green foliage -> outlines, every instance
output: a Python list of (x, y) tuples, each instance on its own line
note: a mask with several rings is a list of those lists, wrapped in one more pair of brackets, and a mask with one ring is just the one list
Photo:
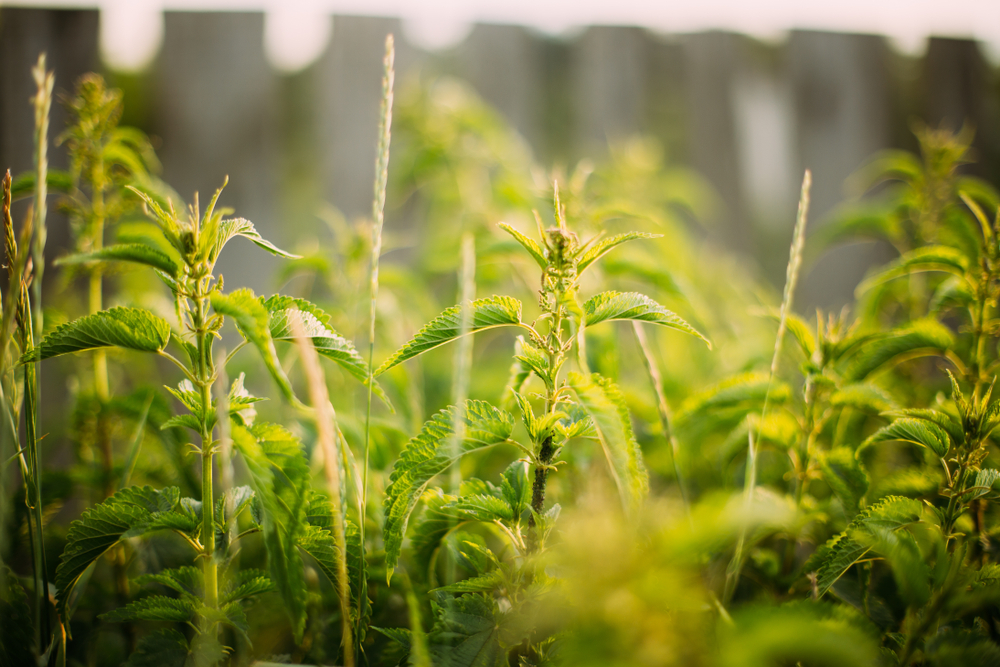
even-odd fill
[[(428, 323), (407, 343), (387, 359), (375, 372), (376, 376), (405, 361), (460, 337), (462, 305), (456, 305), (446, 310)], [(495, 296), (473, 301), (469, 306), (470, 317), (469, 332), (472, 333), (500, 326), (521, 325), (521, 303), (514, 298), (502, 296)]]
[(166, 348), (171, 336), (169, 323), (144, 309), (118, 307), (87, 316), (60, 326), (44, 337), (38, 347), (22, 357), (22, 363), (34, 362), (65, 354), (107, 347), (115, 347), (148, 352), (161, 352)]
[(211, 304), (214, 312), (232, 319), (245, 339), (254, 345), (260, 353), (268, 370), (286, 397), (294, 397), (291, 385), (278, 360), (271, 335), (271, 316), (261, 299), (255, 297), (252, 290), (244, 288), (226, 295), (214, 291), (210, 296)]
[[(390, 577), (397, 562), (410, 515), (433, 477), (443, 472), (464, 455), (508, 441), (514, 428), (513, 418), (507, 413), (481, 401), (468, 401), (462, 409), (451, 407), (436, 414), (405, 447), (393, 469), (385, 494), (383, 537), (386, 553), (386, 566)], [(455, 426), (459, 419), (463, 420), (461, 443), (452, 443), (457, 436)]]
[(652, 301), (649, 297), (636, 293), (606, 292), (593, 297), (584, 304), (584, 319), (586, 326), (592, 326), (601, 322), (617, 320), (629, 320), (649, 322), (661, 325), (696, 336), (710, 345), (708, 340), (680, 317)]
[(149, 246), (135, 243), (112, 245), (93, 252), (70, 255), (59, 259), (56, 263), (58, 265), (77, 264), (112, 261), (125, 261), (145, 265), (161, 271), (173, 278), (177, 277), (179, 267), (167, 254)]

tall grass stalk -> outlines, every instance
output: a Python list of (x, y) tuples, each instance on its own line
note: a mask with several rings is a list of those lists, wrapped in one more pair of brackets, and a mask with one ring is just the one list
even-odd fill
[(787, 327), (788, 314), (792, 311), (793, 298), (801, 267), (805, 238), (805, 231), (810, 201), (811, 171), (807, 169), (803, 179), (795, 227), (791, 244), (789, 260), (786, 271), (786, 279), (780, 311), (779, 322), (764, 400), (762, 406), (756, 439), (751, 425), (748, 437), (747, 471), (745, 477), (745, 502), (747, 515), (741, 528), (734, 555), (727, 570), (723, 601), (723, 605), (728, 605), (738, 582), (744, 559), (744, 547), (747, 529), (746, 522), (753, 499), (756, 481), (756, 461), (755, 442), (759, 441), (761, 431), (767, 414), (773, 381), (779, 366), (784, 337)]
[[(35, 301), (31, 304), (26, 288), (22, 292), (22, 312), (19, 318), (22, 350), (29, 350), (36, 345), (36, 333), (39, 337), (43, 331), (42, 298), (42, 279), (44, 271), (44, 250), (46, 242), (47, 190), (48, 167), (47, 156), (49, 121), (54, 80), (54, 73), (45, 69), (45, 54), (41, 53), (32, 73), (37, 88), (33, 102), (35, 117), (35, 179), (32, 260), (31, 292)], [(47, 606), (48, 594), (47, 570), (43, 542), (41, 459), (37, 435), (38, 413), (40, 402), (40, 387), (35, 366), (30, 364), (24, 367), (24, 394), (25, 440), (31, 466), (33, 497), (29, 507), (37, 535), (33, 545), (33, 564), (36, 571), (36, 600), (35, 619), (39, 634), (39, 652), (47, 644), (46, 640), (50, 635), (49, 615)]]
[(680, 450), (678, 441), (672, 427), (670, 409), (663, 391), (663, 381), (643, 328), (639, 322), (633, 320), (632, 327), (641, 350), (645, 367), (656, 395), (658, 413), (665, 438), (671, 448), (671, 454), (672, 464), (686, 513), (690, 520), (690, 498), (685, 478), (681, 469), (679, 458)]
[(333, 509), (332, 515), (334, 539), (337, 547), (337, 588), (341, 607), (342, 629), (342, 643), (345, 667), (354, 667), (355, 656), (352, 638), (350, 585), (347, 567), (347, 550), (343, 506), (343, 483), (340, 465), (341, 458), (336, 445), (338, 431), (332, 406), (330, 402), (324, 374), (315, 347), (305, 333), (302, 322), (297, 313), (290, 321), (302, 362), (314, 415), (319, 443), (324, 459), (324, 471)]
[[(391, 134), (394, 75), (394, 39), (391, 33), (386, 36), (378, 144), (376, 159), (373, 208), (372, 245), (370, 276), (370, 297), (368, 382), (365, 428), (364, 451), (359, 528), (362, 559), (365, 551), (368, 482), (371, 436), (371, 413), (373, 400), (375, 335), (379, 281), (379, 262), (381, 251)], [(362, 567), (359, 588), (360, 600), (368, 593)], [(360, 613), (358, 619), (359, 628), (362, 621)]]
[[(452, 388), (452, 395), (455, 417), (454, 430), (450, 444), (450, 457), (455, 461), (450, 472), (450, 489), (452, 494), (459, 495), (462, 478), (460, 461), (462, 444), (465, 439), (465, 407), (469, 392), (473, 343), (472, 337), (468, 335), (471, 329), (472, 303), (475, 298), (475, 275), (476, 269), (475, 240), (471, 232), (466, 231), (462, 236), (461, 249), (461, 265), (459, 273), (460, 301), (461, 306), (460, 315), (459, 337), (456, 349)], [(452, 582), (455, 578), (455, 562), (452, 558), (449, 562), (447, 582)]]

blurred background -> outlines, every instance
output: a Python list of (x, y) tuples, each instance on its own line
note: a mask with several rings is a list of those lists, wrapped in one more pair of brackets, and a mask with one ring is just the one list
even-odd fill
[[(538, 168), (570, 173), (581, 159), (604, 160), (616, 150), (650, 149), (662, 163), (691, 169), (711, 186), (698, 231), (713, 244), (745, 256), (752, 272), (780, 286), (803, 168), (813, 169), (813, 231), (850, 195), (844, 180), (879, 149), (915, 149), (914, 123), (975, 128), (973, 173), (1000, 183), (1000, 4), (989, 0), (841, 2), (834, 7), (808, 8), (803, 3), (545, 2), (372, 1), (108, 0), (101, 2), (0, 2), (0, 164), (17, 173), (31, 167), (30, 65), (46, 50), (58, 90), (67, 93), (81, 73), (98, 69), (126, 93), (124, 124), (139, 127), (154, 138), (166, 181), (187, 199), (198, 189), (204, 197), (230, 175), (224, 203), (254, 221), (265, 237), (292, 248), (315, 231), (319, 214), (331, 205), (348, 221), (369, 214), (384, 34), (396, 33), (398, 97), (451, 76), (491, 106), (517, 131)], [(800, 305), (834, 306), (846, 302), (869, 264), (891, 256), (874, 243), (838, 247), (807, 268)], [(237, 283), (267, 292), (277, 265), (241, 246), (222, 268)], [(388, 203), (387, 231), (412, 231), (421, 224), (401, 189)], [(67, 245), (69, 235), (54, 221), (49, 243)], [(55, 106), (52, 137), (64, 126), (65, 111)], [(53, 150), (53, 167), (65, 168), (64, 151)], [(394, 161), (391, 173), (413, 167)]]

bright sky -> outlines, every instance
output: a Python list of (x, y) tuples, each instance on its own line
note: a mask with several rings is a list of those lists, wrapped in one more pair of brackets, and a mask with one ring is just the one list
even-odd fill
[(527, 25), (551, 34), (562, 34), (587, 25), (640, 25), (666, 34), (718, 29), (735, 31), (774, 40), (793, 28), (885, 34), (904, 51), (919, 52), (928, 36), (972, 37), (985, 42), (989, 57), (1000, 60), (1000, 0), (836, 0), (832, 2), (810, 2), (803, 0), (453, 0), (59, 0), (0, 0), (0, 6), (99, 7), (102, 12), (102, 51), (110, 64), (125, 69), (139, 69), (153, 59), (162, 39), (162, 10), (235, 11), (266, 11), (265, 44), (269, 58), (280, 70), (293, 71), (309, 64), (322, 52), (331, 34), (331, 21), (319, 19), (332, 14), (402, 17), (407, 39), (430, 50), (459, 44), (475, 21)]

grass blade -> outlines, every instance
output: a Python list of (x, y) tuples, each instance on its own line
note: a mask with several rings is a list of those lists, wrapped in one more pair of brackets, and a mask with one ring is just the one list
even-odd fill
[[(794, 293), (801, 265), (805, 238), (805, 230), (810, 201), (811, 173), (807, 168), (804, 175), (796, 222), (793, 234), (780, 313), (779, 325), (769, 372), (767, 388), (762, 406), (760, 424), (762, 425), (766, 416), (773, 381), (779, 365), (784, 335), (787, 329), (788, 316), (791, 312)], [(727, 571), (723, 601), (723, 605), (728, 605), (739, 578), (743, 563), (743, 546), (746, 530), (745, 525), (741, 531), (736, 551)], [(752, 502), (756, 479), (756, 454), (754, 450), (754, 439), (751, 427), (748, 442), (747, 470), (745, 488), (745, 495), (747, 506)], [(760, 436), (759, 426), (756, 440)]]
[[(336, 444), (337, 432), (324, 375), (317, 352), (306, 332), (299, 314), (295, 312), (289, 319), (295, 336), (308, 386), (310, 401), (313, 407), (319, 443), (324, 455), (324, 471), (332, 504), (333, 533), (336, 546), (337, 587), (341, 604), (342, 642), (345, 667), (355, 667), (355, 653), (352, 639), (350, 589), (347, 568), (347, 550), (342, 499), (344, 497), (339, 455)], [(359, 624), (362, 615), (359, 610)]]
[[(373, 382), (376, 311), (379, 282), (379, 262), (381, 250), (391, 134), (394, 75), (394, 39), (391, 33), (386, 36), (378, 144), (376, 159), (373, 208), (372, 245), (370, 277), (370, 297), (368, 383), (364, 446), (364, 459), (361, 490), (362, 502), (359, 513), (359, 522), (361, 553), (364, 559), (367, 507), (368, 477), (371, 439), (370, 435)], [(366, 582), (362, 580), (358, 584), (362, 595), (366, 595)]]

